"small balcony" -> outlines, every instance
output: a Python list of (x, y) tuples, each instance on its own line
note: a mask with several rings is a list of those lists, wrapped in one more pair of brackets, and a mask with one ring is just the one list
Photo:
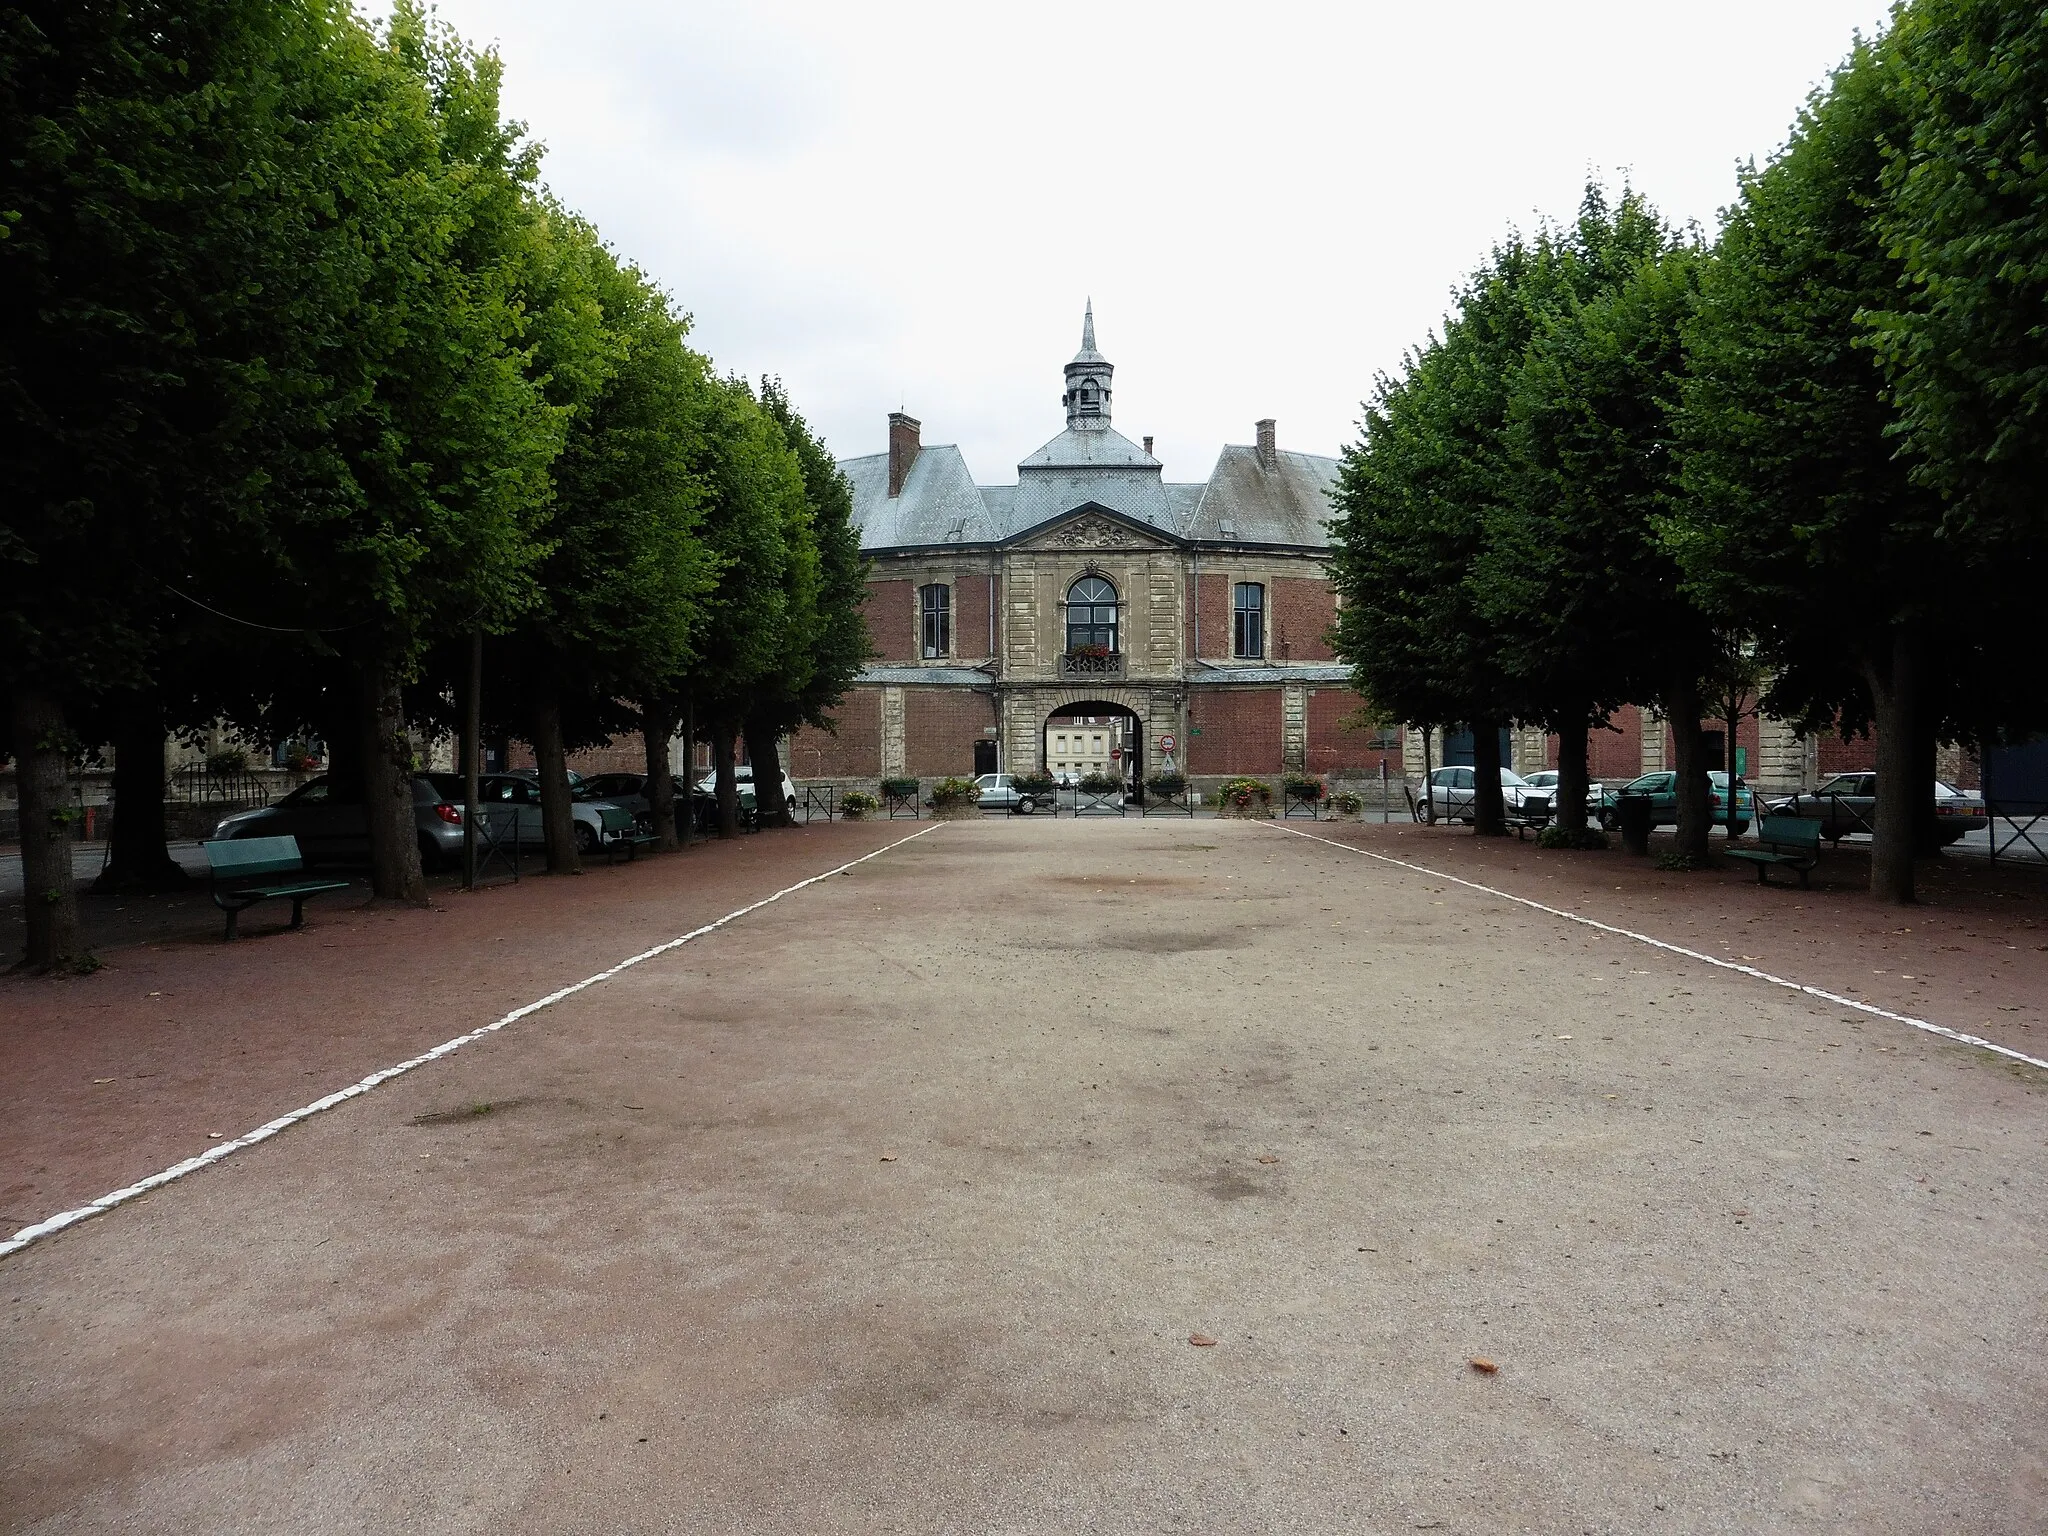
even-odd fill
[(1122, 680), (1126, 675), (1125, 656), (1119, 652), (1107, 652), (1091, 646), (1063, 652), (1059, 658), (1059, 677), (1063, 680), (1087, 681)]

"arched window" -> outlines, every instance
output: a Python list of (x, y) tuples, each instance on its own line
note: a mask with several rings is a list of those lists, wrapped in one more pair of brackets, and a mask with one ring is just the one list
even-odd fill
[(1107, 581), (1097, 576), (1085, 576), (1073, 583), (1068, 590), (1067, 623), (1067, 649), (1070, 654), (1089, 647), (1100, 647), (1106, 655), (1118, 652), (1118, 603), (1116, 589)]
[(946, 584), (931, 584), (920, 587), (920, 604), (923, 658), (944, 658), (950, 652), (950, 590)]
[(1240, 658), (1262, 658), (1264, 654), (1265, 591), (1260, 583), (1237, 583), (1234, 593), (1233, 632), (1233, 656)]

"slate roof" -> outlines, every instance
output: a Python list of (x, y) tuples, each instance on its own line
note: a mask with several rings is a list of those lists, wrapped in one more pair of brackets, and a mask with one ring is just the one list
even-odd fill
[(880, 454), (840, 461), (853, 489), (854, 515), (865, 551), (957, 544), (997, 544), (1092, 501), (1185, 540), (1251, 546), (1327, 547), (1330, 499), (1340, 464), (1333, 458), (1283, 450), (1273, 471), (1261, 468), (1254, 447), (1225, 446), (1207, 482), (1165, 483), (1159, 461), (1113, 430), (1067, 430), (1022, 461), (1015, 485), (976, 486), (957, 445), (923, 446), (898, 497), (887, 496), (888, 457)]
[(855, 681), (862, 685), (951, 684), (989, 685), (994, 681), (989, 673), (980, 669), (942, 666), (881, 665), (865, 668)]
[(1190, 685), (1266, 684), (1296, 682), (1331, 683), (1348, 683), (1351, 675), (1349, 667), (1336, 663), (1315, 663), (1254, 667), (1216, 667), (1190, 671), (1184, 680)]

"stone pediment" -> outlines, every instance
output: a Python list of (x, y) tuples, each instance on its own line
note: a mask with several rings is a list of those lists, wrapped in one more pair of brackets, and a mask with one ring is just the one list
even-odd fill
[(1018, 536), (1012, 547), (1023, 550), (1074, 551), (1160, 549), (1174, 547), (1179, 541), (1162, 530), (1134, 521), (1100, 506), (1082, 507)]

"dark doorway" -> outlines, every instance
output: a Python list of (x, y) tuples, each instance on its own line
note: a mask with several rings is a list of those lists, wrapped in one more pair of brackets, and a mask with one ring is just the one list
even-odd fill
[(978, 777), (985, 774), (995, 774), (998, 770), (998, 750), (996, 741), (987, 739), (979, 739), (974, 744), (974, 774)]
[[(1441, 766), (1472, 766), (1475, 759), (1473, 732), (1468, 728), (1447, 732), (1443, 737)], [(1499, 732), (1500, 760), (1503, 766), (1508, 766), (1512, 759), (1510, 730), (1502, 727)]]

